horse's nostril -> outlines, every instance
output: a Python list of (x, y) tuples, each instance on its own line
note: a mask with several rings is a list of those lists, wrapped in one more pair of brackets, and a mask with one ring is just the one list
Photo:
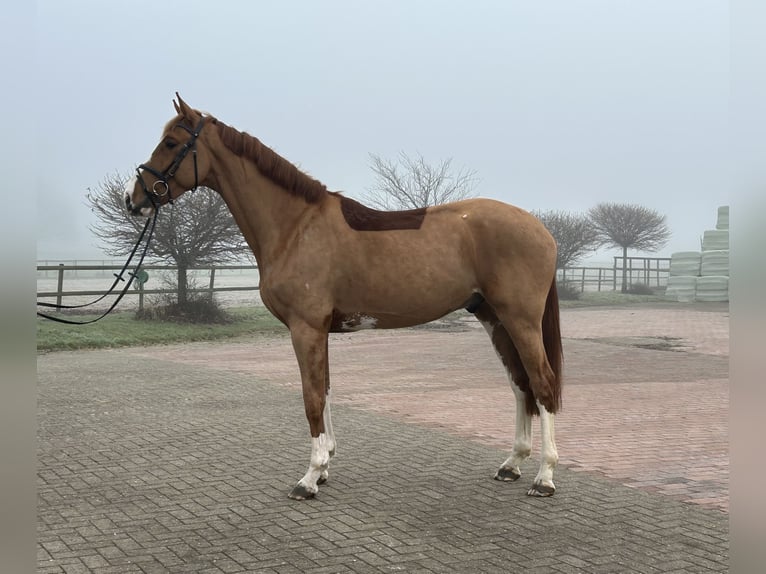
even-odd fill
[(133, 204), (129, 195), (126, 195), (125, 200), (125, 204), (128, 212), (132, 215), (141, 215), (141, 209)]

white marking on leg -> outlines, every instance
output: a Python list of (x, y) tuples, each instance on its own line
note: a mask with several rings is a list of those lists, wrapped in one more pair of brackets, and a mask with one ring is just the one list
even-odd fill
[[(496, 354), (503, 365), (515, 396), (516, 411), (515, 424), (515, 436), (511, 454), (502, 464), (500, 468), (511, 469), (515, 475), (521, 476), (520, 464), (531, 455), (532, 437), (531, 417), (526, 410), (526, 395), (514, 382), (511, 374), (498, 350), (495, 348)], [(492, 341), (495, 328), (505, 328), (499, 323), (494, 325), (488, 322), (480, 321)]]
[(516, 407), (515, 436), (514, 442), (511, 454), (502, 465), (503, 468), (511, 468), (517, 475), (521, 475), (520, 464), (530, 456), (532, 444), (532, 416), (526, 411), (526, 395), (512, 380), (510, 373), (508, 375), (515, 398)]
[(331, 391), (327, 392), (323, 413), (323, 417), (326, 439), (326, 445), (329, 457), (328, 463), (322, 471), (320, 476), (323, 482), (327, 480), (329, 476), (329, 461), (336, 453), (336, 444), (335, 437), (332, 425), (331, 414), (331, 408), (330, 404), (331, 398)]
[(555, 488), (553, 481), (553, 471), (558, 462), (558, 455), (555, 443), (555, 432), (554, 415), (548, 412), (538, 400), (537, 405), (540, 412), (541, 434), (541, 463), (539, 471), (535, 479), (534, 484), (548, 487)]
[(323, 413), (323, 418), (325, 430), (327, 437), (327, 446), (330, 457), (331, 458), (336, 454), (336, 444), (335, 437), (332, 425), (331, 414), (331, 400), (332, 392), (330, 389), (326, 396), (325, 405)]
[(299, 482), (308, 492), (313, 493), (318, 492), (317, 481), (328, 466), (330, 457), (327, 445), (327, 437), (325, 433), (321, 433), (318, 437), (312, 439), (312, 445), (310, 463), (306, 473)]

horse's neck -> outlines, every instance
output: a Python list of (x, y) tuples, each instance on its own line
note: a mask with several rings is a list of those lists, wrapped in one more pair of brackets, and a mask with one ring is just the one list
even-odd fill
[(305, 201), (290, 194), (268, 179), (261, 175), (249, 161), (243, 171), (241, 162), (236, 166), (218, 170), (214, 187), (222, 196), (255, 256), (262, 273), (272, 265), (285, 252), (285, 247), (294, 235), (309, 206)]

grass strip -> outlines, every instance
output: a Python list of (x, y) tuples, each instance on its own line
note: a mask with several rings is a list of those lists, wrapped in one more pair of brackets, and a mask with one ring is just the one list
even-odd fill
[[(233, 319), (230, 323), (220, 324), (200, 324), (155, 320), (140, 320), (135, 318), (135, 312), (131, 311), (113, 313), (98, 322), (88, 325), (67, 325), (37, 318), (37, 352), (88, 349), (111, 348), (130, 346), (141, 346), (192, 341), (206, 341), (257, 336), (287, 336), (288, 330), (264, 308), (249, 308), (226, 309)], [(77, 319), (88, 319), (98, 315), (77, 315)]]
[[(61, 324), (37, 318), (37, 352), (141, 346), (182, 342), (223, 340), (259, 336), (274, 337), (288, 335), (288, 330), (263, 307), (227, 308), (232, 321), (225, 324), (182, 323), (159, 320), (136, 320), (134, 311), (116, 312), (93, 324), (81, 326)], [(576, 300), (560, 302), (561, 309), (594, 306), (614, 306), (648, 304), (666, 302), (663, 296), (626, 294), (610, 291), (606, 292), (586, 292)], [(76, 315), (81, 319), (93, 318), (97, 315)]]

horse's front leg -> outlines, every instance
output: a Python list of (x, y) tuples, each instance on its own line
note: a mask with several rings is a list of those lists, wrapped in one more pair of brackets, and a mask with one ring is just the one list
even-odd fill
[[(298, 500), (313, 498), (318, 491), (318, 485), (326, 480), (330, 458), (336, 448), (329, 417), (329, 406), (327, 402), (328, 385), (327, 376), (328, 370), (327, 331), (314, 328), (304, 323), (294, 325), (290, 325), (291, 338), (300, 369), (305, 410), (309, 425), (311, 437), (311, 454), (309, 466), (307, 471), (290, 493), (289, 497)], [(324, 412), (327, 405), (328, 412)]]
[[(332, 425), (331, 414), (331, 393), (330, 382), (328, 341), (325, 336), (325, 401), (323, 411), (323, 419), (330, 460), (334, 457), (337, 451), (337, 445)], [(324, 484), (328, 480), (329, 474), (327, 466), (323, 471), (318, 481), (318, 485)]]

